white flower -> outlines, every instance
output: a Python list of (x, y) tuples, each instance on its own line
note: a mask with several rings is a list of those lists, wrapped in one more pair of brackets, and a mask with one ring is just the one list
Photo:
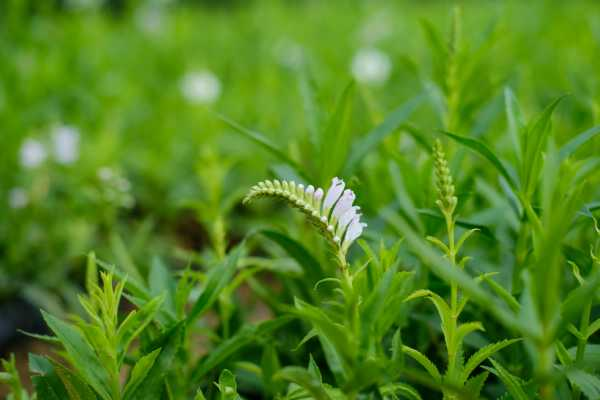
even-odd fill
[(360, 217), (360, 213), (359, 215), (358, 212), (361, 208), (357, 206), (353, 206), (344, 213), (339, 219), (337, 227), (336, 234), (338, 237), (342, 237), (346, 229), (350, 223), (356, 216)]
[(146, 7), (141, 7), (136, 11), (135, 16), (135, 22), (139, 30), (149, 35), (156, 35), (160, 33), (164, 25), (164, 19), (162, 9), (158, 6), (148, 6)]
[(335, 206), (332, 214), (335, 220), (339, 220), (343, 214), (351, 208), (355, 198), (355, 194), (352, 190), (346, 189), (341, 196)]
[(304, 51), (302, 46), (292, 40), (283, 38), (274, 47), (276, 57), (280, 65), (281, 65), (287, 68), (294, 69), (299, 68), (304, 62)]
[(15, 187), (9, 191), (8, 200), (9, 206), (14, 209), (18, 209), (23, 208), (29, 203), (28, 195), (25, 189), (19, 187)]
[(79, 157), (79, 149), (80, 135), (78, 129), (72, 126), (62, 125), (53, 129), (52, 136), (54, 155), (58, 163), (65, 164), (73, 164)]
[(339, 198), (342, 193), (344, 189), (345, 185), (344, 181), (336, 177), (333, 177), (331, 185), (327, 192), (323, 205), (323, 212), (322, 212), (324, 216), (329, 217), (329, 212), (331, 208)]
[(360, 216), (358, 213), (352, 220), (349, 225), (343, 240), (342, 249), (347, 250), (352, 243), (362, 234), (364, 228), (368, 225), (360, 222)]
[(243, 201), (245, 205), (256, 197), (271, 196), (285, 199), (288, 203), (297, 208), (307, 215), (320, 231), (338, 251), (338, 259), (343, 266), (347, 265), (345, 259), (347, 251), (351, 244), (360, 236), (367, 225), (361, 222), (360, 207), (352, 205), (356, 197), (352, 190), (348, 189), (344, 190), (346, 184), (340, 178), (334, 177), (323, 202), (324, 192), (322, 188), (316, 188), (311, 185), (305, 186), (291, 181), (267, 180), (260, 182), (253, 186)]
[(129, 180), (124, 177), (120, 177), (115, 181), (117, 189), (121, 191), (122, 192), (128, 192), (131, 188), (131, 184)]
[(358, 82), (373, 85), (380, 85), (386, 82), (389, 78), (392, 66), (391, 61), (388, 55), (377, 49), (373, 48), (363, 48), (356, 53), (352, 61), (351, 68), (352, 75)]
[(98, 178), (103, 181), (108, 181), (112, 179), (115, 174), (112, 168), (106, 166), (98, 169), (97, 174)]
[(190, 102), (199, 104), (212, 103), (218, 99), (221, 93), (221, 83), (216, 75), (209, 71), (205, 70), (206, 71), (200, 71), (188, 73), (182, 79), (180, 88), (183, 95)]
[(46, 150), (44, 146), (40, 141), (31, 138), (27, 138), (23, 143), (20, 150), (20, 157), (21, 165), (26, 168), (34, 168), (40, 165), (46, 160), (47, 154)]

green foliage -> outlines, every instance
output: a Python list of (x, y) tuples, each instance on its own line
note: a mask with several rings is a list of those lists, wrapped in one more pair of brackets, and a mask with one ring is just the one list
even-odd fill
[[(27, 339), (44, 341), (53, 351), (29, 355), (30, 380), (20, 378), (14, 356), (3, 362), (0, 378), (9, 399), (69, 400), (208, 399), (531, 399), (600, 399), (600, 359), (598, 301), (600, 281), (599, 83), (593, 66), (598, 65), (598, 11), (585, 2), (513, 2), (450, 7), (444, 2), (362, 2), (351, 7), (343, 2), (221, 2), (208, 6), (197, 2), (75, 1), (44, 2), (13, 0), (0, 4), (0, 130), (4, 133), (0, 154), (0, 300), (23, 299), (40, 307), (50, 334), (30, 333)], [(70, 162), (58, 153), (54, 134), (75, 129), (76, 155)]]

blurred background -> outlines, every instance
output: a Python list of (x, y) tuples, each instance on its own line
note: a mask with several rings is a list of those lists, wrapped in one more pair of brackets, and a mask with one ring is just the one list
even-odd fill
[[(388, 138), (378, 153), (396, 161), (417, 207), (434, 202), (414, 174), (413, 166), (426, 164), (427, 154), (414, 151), (449, 121), (444, 121), (444, 49), (452, 32), (451, 7), (446, 1), (254, 0), (3, 0), (0, 6), (0, 355), (5, 355), (14, 344), (17, 328), (36, 331), (41, 324), (36, 310), (40, 307), (57, 313), (75, 309), (76, 295), (81, 289), (86, 254), (93, 249), (101, 259), (120, 264), (144, 264), (157, 254), (176, 266), (218, 257), (269, 215), (288, 215), (271, 204), (253, 214), (240, 205), (240, 198), (253, 183), (266, 177), (296, 177), (295, 172), (219, 120), (221, 114), (261, 133), (300, 164), (314, 165), (316, 156), (306, 149), (315, 115), (327, 114), (350, 80), (357, 84), (349, 126), (356, 139), (374, 127), (394, 108), (421, 95), (427, 100), (411, 117), (411, 124)], [(462, 78), (461, 119), (450, 124), (457, 133), (482, 137), (501, 153), (507, 147), (504, 102), (507, 87), (514, 92), (529, 117), (563, 93), (571, 94), (554, 119), (558, 143), (598, 123), (599, 101), (597, 67), (600, 63), (600, 3), (593, 1), (461, 1), (463, 45), (455, 58)], [(392, 202), (388, 168), (381, 166), (381, 157), (371, 154), (350, 178), (361, 194), (366, 216)], [(310, 109), (305, 101), (307, 86), (313, 88), (320, 110)], [(473, 219), (492, 223), (482, 214)], [(594, 153), (597, 143), (584, 151)]]

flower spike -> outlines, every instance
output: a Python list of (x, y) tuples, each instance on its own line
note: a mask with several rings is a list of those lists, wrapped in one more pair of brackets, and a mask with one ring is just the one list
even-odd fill
[(273, 197), (282, 199), (292, 206), (302, 211), (319, 230), (331, 246), (335, 249), (338, 261), (343, 269), (347, 268), (346, 254), (351, 244), (360, 236), (367, 225), (360, 221), (361, 214), (359, 213), (360, 207), (352, 205), (356, 197), (352, 190), (346, 189), (344, 181), (335, 177), (326, 193), (322, 188), (316, 188), (312, 185), (305, 186), (291, 181), (266, 180), (258, 183), (252, 187), (243, 201), (244, 205), (258, 197)]

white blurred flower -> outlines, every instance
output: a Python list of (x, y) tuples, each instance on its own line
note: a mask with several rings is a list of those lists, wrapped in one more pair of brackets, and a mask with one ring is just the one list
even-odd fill
[(219, 97), (221, 93), (221, 83), (218, 77), (208, 70), (191, 72), (184, 76), (181, 82), (180, 88), (183, 95), (190, 102), (199, 104), (215, 102)]
[(274, 47), (274, 52), (278, 62), (281, 65), (288, 68), (293, 69), (299, 68), (304, 62), (304, 50), (302, 46), (298, 43), (292, 40), (284, 38), (279, 40)]
[(131, 188), (131, 184), (129, 180), (123, 177), (120, 177), (116, 180), (115, 185), (119, 191), (124, 192), (129, 192)]
[(57, 162), (64, 164), (72, 164), (79, 158), (79, 149), (80, 135), (78, 129), (72, 126), (65, 125), (61, 125), (54, 128), (52, 132), (52, 137), (54, 156)]
[(135, 22), (139, 30), (147, 34), (151, 35), (155, 35), (160, 33), (164, 25), (164, 12), (161, 7), (154, 5), (156, 6), (152, 6), (140, 7), (135, 13)]
[(23, 143), (20, 150), (20, 161), (22, 166), (26, 168), (34, 168), (38, 166), (44, 162), (47, 158), (47, 154), (46, 150), (44, 146), (41, 142), (37, 140), (32, 138), (27, 138)]
[(109, 167), (104, 167), (98, 168), (97, 174), (98, 178), (103, 181), (109, 181), (114, 175), (114, 171)]
[(389, 78), (391, 72), (392, 66), (391, 60), (387, 54), (375, 48), (362, 48), (354, 55), (351, 66), (351, 71), (354, 78), (361, 83), (373, 85), (380, 85), (386, 82)]
[(15, 187), (10, 190), (8, 196), (8, 202), (10, 207), (14, 209), (20, 209), (26, 207), (29, 202), (29, 198), (27, 193), (25, 189), (19, 187)]

